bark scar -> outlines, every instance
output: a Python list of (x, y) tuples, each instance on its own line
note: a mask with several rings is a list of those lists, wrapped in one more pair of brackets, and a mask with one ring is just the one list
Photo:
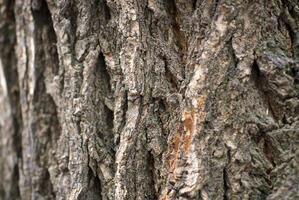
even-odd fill
[(189, 111), (185, 111), (183, 114), (183, 121), (184, 127), (186, 131), (185, 137), (184, 138), (183, 149), (186, 154), (188, 154), (189, 149), (192, 139), (192, 138), (196, 124), (196, 118), (195, 111), (193, 110)]

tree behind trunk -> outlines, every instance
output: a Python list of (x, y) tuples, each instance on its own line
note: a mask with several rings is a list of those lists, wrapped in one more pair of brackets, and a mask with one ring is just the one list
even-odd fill
[(299, 120), (299, 0), (256, 0), (252, 1), (222, 0), (92, 0), (0, 0), (0, 7), (0, 199), (7, 200), (24, 199), (115, 200), (225, 199), (299, 199)]

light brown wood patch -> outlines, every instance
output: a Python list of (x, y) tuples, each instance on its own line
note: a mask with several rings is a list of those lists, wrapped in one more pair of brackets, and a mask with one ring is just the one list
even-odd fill
[(170, 151), (169, 166), (169, 172), (172, 173), (173, 173), (176, 167), (177, 163), (178, 156), (179, 154), (179, 150), (181, 138), (181, 136), (179, 132), (177, 132), (174, 136), (171, 143), (170, 147)]
[(184, 137), (183, 149), (186, 154), (188, 153), (190, 145), (192, 141), (192, 137), (194, 132), (195, 124), (196, 123), (195, 114), (194, 110), (190, 111), (192, 112), (188, 111), (184, 112), (183, 115), (183, 121), (186, 132), (185, 136)]
[(168, 195), (165, 195), (161, 197), (160, 200), (169, 200), (168, 197)]

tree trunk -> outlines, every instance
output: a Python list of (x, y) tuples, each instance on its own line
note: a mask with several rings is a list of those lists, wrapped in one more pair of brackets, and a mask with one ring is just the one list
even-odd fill
[(291, 0), (86, 0), (0, 0), (0, 195), (0, 200), (97, 200), (166, 200), (263, 199), (274, 200), (299, 199), (299, 0)]

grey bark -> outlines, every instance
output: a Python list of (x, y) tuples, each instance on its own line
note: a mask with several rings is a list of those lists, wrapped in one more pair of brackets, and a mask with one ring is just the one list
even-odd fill
[(157, 199), (161, 200), (256, 199), (299, 199), (299, 44), (299, 0), (293, 0), (128, 0), (0, 0), (0, 183), (0, 199), (49, 200), (53, 199), (62, 200), (100, 199), (107, 200)]

